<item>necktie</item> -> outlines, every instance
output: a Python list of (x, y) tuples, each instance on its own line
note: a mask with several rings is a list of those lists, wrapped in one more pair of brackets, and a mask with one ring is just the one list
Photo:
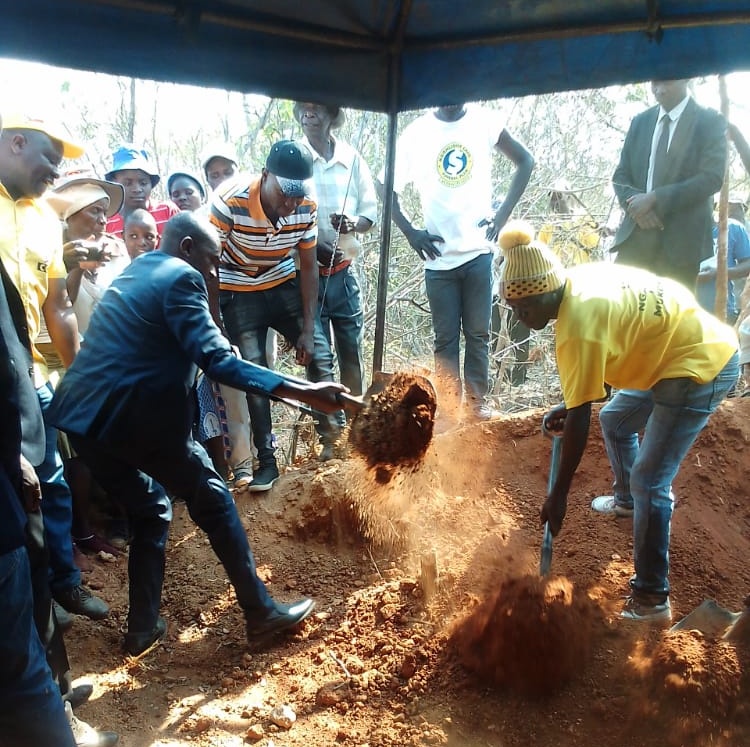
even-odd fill
[(652, 189), (661, 186), (665, 183), (664, 178), (665, 173), (669, 141), (670, 127), (670, 116), (666, 114), (661, 117), (660, 124), (661, 130), (654, 156), (654, 165), (652, 179)]

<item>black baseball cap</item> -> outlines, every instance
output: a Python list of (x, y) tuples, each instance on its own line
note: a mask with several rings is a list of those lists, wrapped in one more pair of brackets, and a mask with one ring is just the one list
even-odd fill
[(312, 193), (313, 160), (310, 151), (305, 145), (292, 140), (282, 140), (273, 145), (266, 160), (266, 170), (275, 176), (283, 193), (290, 197), (303, 197)]

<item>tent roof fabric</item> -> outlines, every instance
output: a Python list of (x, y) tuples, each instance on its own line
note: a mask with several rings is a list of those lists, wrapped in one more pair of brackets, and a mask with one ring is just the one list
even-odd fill
[(27, 0), (7, 4), (0, 27), (0, 54), (98, 72), (210, 86), (300, 100), (310, 100), (391, 113), (443, 104), (599, 86), (660, 78), (681, 78), (750, 68), (750, 0), (400, 0), (172, 0)]

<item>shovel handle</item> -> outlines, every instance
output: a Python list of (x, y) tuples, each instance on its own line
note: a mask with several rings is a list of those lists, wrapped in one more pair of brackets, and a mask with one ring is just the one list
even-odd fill
[(553, 543), (553, 537), (549, 526), (549, 522), (545, 522), (543, 534), (543, 538), (540, 557), (540, 576), (546, 576), (549, 574), (551, 567)]
[(365, 408), (365, 403), (358, 397), (342, 392), (336, 393), (336, 400), (338, 404), (340, 404), (343, 409), (357, 412)]
[[(550, 493), (554, 485), (558, 474), (562, 451), (562, 436), (548, 429), (543, 422), (542, 428), (543, 434), (552, 439), (552, 442), (547, 492)], [(547, 576), (550, 571), (552, 558), (553, 538), (551, 530), (549, 526), (549, 521), (544, 523), (543, 538), (540, 557), (540, 576)]]

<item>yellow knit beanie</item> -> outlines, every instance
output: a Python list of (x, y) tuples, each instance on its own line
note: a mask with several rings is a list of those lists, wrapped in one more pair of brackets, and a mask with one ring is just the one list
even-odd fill
[(503, 252), (505, 259), (501, 267), (501, 293), (505, 299), (517, 299), (541, 294), (559, 289), (565, 284), (565, 271), (560, 261), (544, 243), (534, 240), (534, 229), (526, 221), (510, 221), (501, 231), (498, 241)]

